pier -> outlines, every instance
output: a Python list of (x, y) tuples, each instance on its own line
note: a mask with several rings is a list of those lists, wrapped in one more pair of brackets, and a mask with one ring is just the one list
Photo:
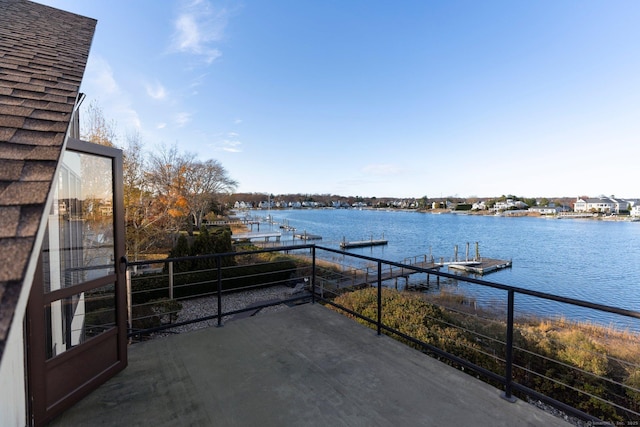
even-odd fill
[(281, 237), (281, 233), (277, 232), (264, 232), (262, 233), (244, 233), (236, 234), (232, 235), (232, 240), (235, 242), (245, 240), (253, 241), (254, 240), (263, 240), (266, 242), (270, 241), (271, 238), (275, 238), (275, 242), (279, 242)]
[(252, 220), (244, 218), (241, 219), (237, 218), (232, 218), (228, 220), (204, 221), (202, 225), (209, 227), (232, 226), (246, 226), (250, 227), (250, 230), (253, 231), (253, 226), (256, 225), (257, 227), (257, 231), (260, 231), (260, 222), (256, 220)]
[[(470, 243), (466, 244), (466, 254), (464, 259), (458, 259), (458, 246), (454, 245), (454, 257), (446, 262), (444, 258), (437, 260), (431, 255), (423, 255), (406, 258), (400, 262), (407, 267), (388, 265), (381, 269), (379, 278), (377, 266), (369, 266), (364, 268), (350, 267), (328, 261), (321, 261), (337, 269), (342, 269), (321, 279), (320, 290), (321, 295), (325, 291), (333, 293), (337, 293), (369, 286), (376, 286), (379, 280), (383, 282), (395, 281), (394, 287), (398, 290), (398, 279), (404, 279), (405, 290), (410, 288), (409, 279), (412, 275), (422, 273), (427, 275), (425, 284), (412, 285), (411, 288), (418, 290), (429, 287), (430, 281), (429, 269), (434, 272), (446, 267), (450, 269), (481, 275), (513, 266), (512, 261), (492, 258), (480, 258), (479, 245), (476, 241), (475, 256), (470, 258)], [(440, 276), (436, 276), (436, 284), (440, 286)], [(372, 240), (362, 242), (370, 245)], [(420, 269), (418, 272), (411, 266)]]
[(343, 240), (340, 244), (340, 248), (343, 249), (355, 248), (375, 246), (385, 245), (389, 244), (387, 240), (372, 240), (356, 241), (348, 242)]
[(313, 234), (309, 234), (305, 231), (302, 233), (297, 233), (293, 235), (294, 239), (296, 238), (307, 241), (308, 240), (321, 240), (323, 236)]
[(367, 247), (386, 245), (388, 244), (388, 240), (384, 239), (384, 233), (381, 239), (373, 239), (373, 234), (369, 240), (353, 241), (346, 241), (344, 236), (340, 244), (340, 249), (345, 249)]
[[(344, 265), (323, 260), (322, 263), (326, 265), (330, 265), (335, 268), (342, 268), (342, 271), (336, 271), (331, 275), (320, 278), (319, 289), (320, 294), (326, 291), (332, 293), (337, 293), (360, 288), (372, 286), (376, 286), (378, 279), (378, 272), (377, 267), (370, 266), (363, 268), (352, 267), (344, 268)], [(411, 268), (401, 267), (389, 265), (383, 268), (380, 272), (380, 280), (383, 282), (394, 280), (396, 289), (398, 288), (398, 279), (404, 278), (406, 285), (410, 276), (419, 272)], [(442, 266), (425, 256), (423, 257), (414, 257), (412, 262), (406, 264), (411, 266), (428, 270), (438, 270)]]

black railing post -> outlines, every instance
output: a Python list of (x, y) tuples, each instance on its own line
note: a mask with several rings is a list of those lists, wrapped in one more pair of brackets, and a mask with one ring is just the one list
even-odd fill
[(512, 379), (513, 357), (513, 345), (514, 309), (514, 290), (508, 290), (508, 303), (506, 341), (505, 370), (505, 391), (502, 395), (503, 398), (511, 402), (515, 402), (517, 400), (512, 395)]
[(312, 247), (312, 273), (311, 277), (312, 295), (312, 304), (315, 304), (316, 286), (316, 248), (314, 244)]
[(217, 279), (217, 327), (222, 327), (222, 280), (221, 257), (216, 255)]
[(381, 335), (382, 313), (382, 265), (381, 261), (378, 261), (377, 278), (377, 335)]

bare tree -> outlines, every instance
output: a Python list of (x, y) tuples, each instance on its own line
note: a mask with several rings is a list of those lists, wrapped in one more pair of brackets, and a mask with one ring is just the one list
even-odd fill
[(126, 230), (126, 248), (128, 256), (137, 261), (140, 255), (160, 245), (166, 235), (163, 229), (166, 219), (154, 203), (154, 198), (147, 181), (146, 164), (141, 137), (136, 131), (126, 135), (126, 142), (123, 152), (124, 203)]
[(159, 150), (150, 154), (147, 171), (147, 181), (153, 196), (157, 214), (164, 216), (167, 230), (176, 232), (180, 229), (188, 215), (187, 202), (184, 196), (186, 192), (186, 173), (192, 160), (192, 156), (180, 154), (175, 146), (169, 148), (162, 146)]
[(94, 143), (112, 147), (116, 145), (116, 130), (115, 122), (106, 119), (102, 110), (97, 101), (93, 100), (86, 109), (86, 115), (83, 116), (83, 123), (81, 135), (82, 139)]
[(213, 205), (221, 194), (225, 194), (233, 191), (237, 185), (236, 181), (230, 178), (227, 172), (224, 168), (218, 161), (210, 159), (204, 162), (198, 161), (191, 162), (186, 172), (187, 173), (185, 198), (187, 203), (187, 208), (197, 230), (201, 226), (205, 215), (212, 210)]
[(148, 171), (150, 184), (156, 198), (156, 202), (163, 206), (168, 216), (173, 219), (176, 230), (181, 225), (181, 221), (186, 221), (186, 226), (191, 235), (194, 226), (198, 229), (202, 224), (203, 220), (220, 194), (231, 191), (237, 186), (237, 182), (230, 178), (227, 172), (218, 161), (214, 160), (201, 161), (196, 159), (194, 154), (188, 153), (180, 154), (175, 146), (169, 149), (162, 147), (158, 152), (150, 154)]

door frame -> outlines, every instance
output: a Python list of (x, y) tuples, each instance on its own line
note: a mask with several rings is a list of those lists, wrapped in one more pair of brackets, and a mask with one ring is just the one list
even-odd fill
[[(113, 197), (114, 273), (69, 287), (55, 290), (45, 294), (43, 285), (44, 275), (43, 262), (40, 256), (27, 307), (26, 332), (27, 380), (29, 419), (31, 425), (39, 426), (47, 423), (90, 393), (127, 366), (127, 312), (125, 270), (125, 235), (123, 183), (123, 152), (118, 149), (69, 138), (63, 156), (67, 151), (104, 157), (112, 160)], [(54, 357), (47, 359), (46, 347), (47, 321), (44, 307), (50, 302), (114, 283), (115, 326), (77, 345)], [(54, 178), (51, 191), (57, 183)]]

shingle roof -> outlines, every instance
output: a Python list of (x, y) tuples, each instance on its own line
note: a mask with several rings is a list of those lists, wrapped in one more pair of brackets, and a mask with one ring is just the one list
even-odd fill
[(27, 269), (33, 253), (40, 250), (36, 245), (36, 236), (43, 217), (45, 206), (77, 98), (96, 24), (96, 20), (24, 0), (0, 0), (0, 358), (3, 352), (6, 339), (23, 285), (30, 286), (31, 277), (26, 277)]

